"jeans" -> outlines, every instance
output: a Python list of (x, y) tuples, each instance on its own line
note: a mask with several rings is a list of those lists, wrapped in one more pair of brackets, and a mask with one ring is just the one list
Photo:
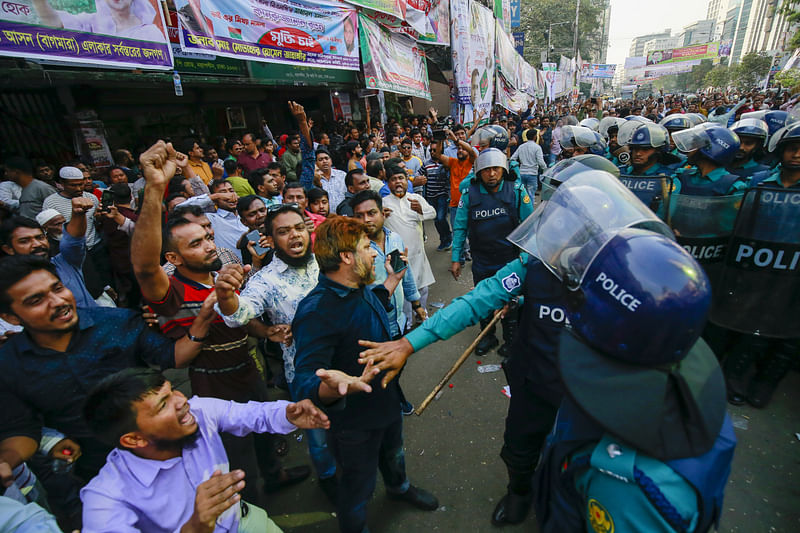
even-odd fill
[(319, 428), (305, 431), (311, 460), (317, 472), (319, 479), (327, 479), (334, 476), (336, 472), (336, 465), (335, 460), (328, 447), (327, 440), (327, 430)]
[(554, 165), (556, 161), (557, 157), (557, 154), (549, 153), (544, 155), (545, 160), (548, 166), (548, 167)]
[(427, 198), (428, 202), (436, 209), (436, 218), (434, 222), (435, 226), (440, 238), (440, 246), (441, 244), (444, 248), (452, 242), (452, 233), (450, 224), (448, 220), (449, 206), (449, 195), (440, 195), (433, 198)]
[(374, 491), (377, 479), (377, 471), (380, 470), (387, 492), (397, 494), (401, 494), (407, 491), (410, 485), (406, 475), (402, 435), (402, 419), (398, 419), (387, 426), (375, 429), (351, 429), (328, 432), (328, 444), (337, 460), (340, 476), (337, 511), (341, 533), (361, 533), (366, 531), (367, 504)]
[(534, 174), (521, 174), (521, 180), (522, 184), (526, 189), (530, 197), (533, 198), (538, 188), (538, 175)]
[[(454, 231), (455, 228), (455, 221), (456, 215), (458, 208), (451, 206), (450, 209), (450, 223)], [(469, 247), (469, 242), (468, 237), (465, 240), (464, 245), (462, 251), (462, 255), (459, 259), (462, 263), (464, 260), (464, 254), (469, 252), (470, 248)]]

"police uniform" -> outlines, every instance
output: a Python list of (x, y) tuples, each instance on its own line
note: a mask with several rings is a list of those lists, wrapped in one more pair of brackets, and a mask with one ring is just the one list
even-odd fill
[(675, 173), (676, 180), (674, 194), (680, 194), (692, 196), (723, 196), (743, 193), (748, 187), (749, 178), (738, 176), (729, 172), (723, 167), (718, 167), (704, 177), (696, 166), (678, 169)]
[(436, 341), (450, 337), (517, 297), (524, 296), (520, 310), (519, 330), (514, 339), (510, 355), (503, 365), (511, 392), (501, 456), (509, 471), (509, 491), (524, 496), (530, 494), (533, 473), (546, 436), (550, 430), (563, 395), (557, 364), (558, 339), (561, 329), (568, 324), (563, 303), (563, 285), (538, 259), (523, 252), (518, 257), (481, 282), (470, 292), (456, 299), (406, 336), (416, 352)]
[(751, 158), (745, 164), (740, 167), (727, 169), (729, 173), (745, 178), (752, 178), (756, 174), (765, 171), (769, 171), (771, 167), (757, 162)]
[[(783, 187), (785, 188), (780, 179), (782, 171), (782, 166), (780, 162), (776, 168), (769, 170), (770, 169), (752, 175), (750, 187), (755, 187), (761, 185), (768, 186)], [(800, 182), (797, 182), (788, 188), (800, 188)]]
[(668, 166), (659, 163), (655, 163), (649, 168), (643, 172), (635, 173), (633, 165), (629, 165), (621, 169), (621, 174), (631, 176), (635, 175), (640, 176), (657, 176), (661, 175), (666, 176), (673, 176), (675, 172)]

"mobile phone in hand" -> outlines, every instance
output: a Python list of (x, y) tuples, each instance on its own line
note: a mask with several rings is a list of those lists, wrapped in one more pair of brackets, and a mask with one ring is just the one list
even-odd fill
[(389, 253), (390, 263), (392, 268), (395, 273), (399, 273), (407, 268), (407, 263), (402, 259), (400, 250), (395, 250)]
[(250, 242), (254, 242), (254, 249), (257, 255), (261, 256), (262, 255), (269, 250), (269, 248), (265, 248), (259, 245), (259, 241), (261, 236), (261, 232), (257, 229), (255, 229), (248, 233), (246, 237)]

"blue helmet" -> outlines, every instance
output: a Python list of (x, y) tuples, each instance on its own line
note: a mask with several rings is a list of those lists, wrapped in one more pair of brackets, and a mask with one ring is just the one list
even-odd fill
[(782, 152), (785, 145), (791, 142), (800, 142), (800, 122), (797, 122), (784, 127), (771, 137), (768, 148), (770, 152), (778, 151)]
[(754, 118), (742, 118), (729, 128), (739, 136), (743, 136), (756, 137), (765, 142), (769, 134), (768, 124), (762, 120)]
[(672, 139), (679, 151), (687, 153), (697, 150), (703, 156), (721, 166), (727, 166), (732, 162), (740, 146), (740, 141), (736, 133), (719, 125), (711, 123), (704, 123), (685, 130), (672, 133)]
[(769, 136), (771, 136), (786, 125), (789, 114), (788, 112), (779, 110), (761, 110), (742, 114), (741, 119), (753, 118), (763, 120), (767, 124), (769, 131)]
[(666, 116), (658, 123), (670, 132), (674, 131), (678, 131), (690, 128), (695, 124), (685, 114), (679, 113)]
[(653, 123), (641, 123), (637, 121), (631, 121), (620, 127), (618, 135), (618, 142), (620, 145), (653, 147), (667, 150), (669, 146), (669, 133), (663, 126)]
[(701, 335), (712, 302), (710, 283), (702, 268), (685, 249), (664, 235), (637, 228), (625, 228), (598, 233), (579, 248), (562, 254), (561, 261), (571, 277), (566, 280), (569, 288), (579, 294), (567, 300), (567, 311), (573, 330), (590, 346), (620, 362), (646, 366), (669, 364), (682, 360)]
[(497, 125), (487, 125), (477, 130), (473, 135), (471, 139), (471, 144), (475, 146), (479, 146), (482, 151), (488, 148), (496, 148), (503, 151), (508, 147), (509, 141), (509, 135), (507, 130), (501, 126)]
[(690, 120), (691, 126), (695, 126), (699, 124), (707, 122), (707, 118), (703, 115), (699, 113), (687, 113), (685, 116)]

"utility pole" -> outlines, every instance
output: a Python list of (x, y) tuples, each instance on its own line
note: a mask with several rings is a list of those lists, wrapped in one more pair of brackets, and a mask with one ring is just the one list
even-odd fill
[(560, 25), (571, 24), (572, 23), (568, 21), (566, 22), (549, 23), (549, 26), (546, 32), (547, 42), (547, 52), (546, 56), (547, 58), (547, 62), (550, 62), (550, 53), (552, 48), (551, 44), (552, 28), (554, 26)]
[(578, 34), (579, 16), (580, 0), (576, 0), (576, 7), (574, 29), (573, 52), (573, 58), (577, 61), (578, 53)]

